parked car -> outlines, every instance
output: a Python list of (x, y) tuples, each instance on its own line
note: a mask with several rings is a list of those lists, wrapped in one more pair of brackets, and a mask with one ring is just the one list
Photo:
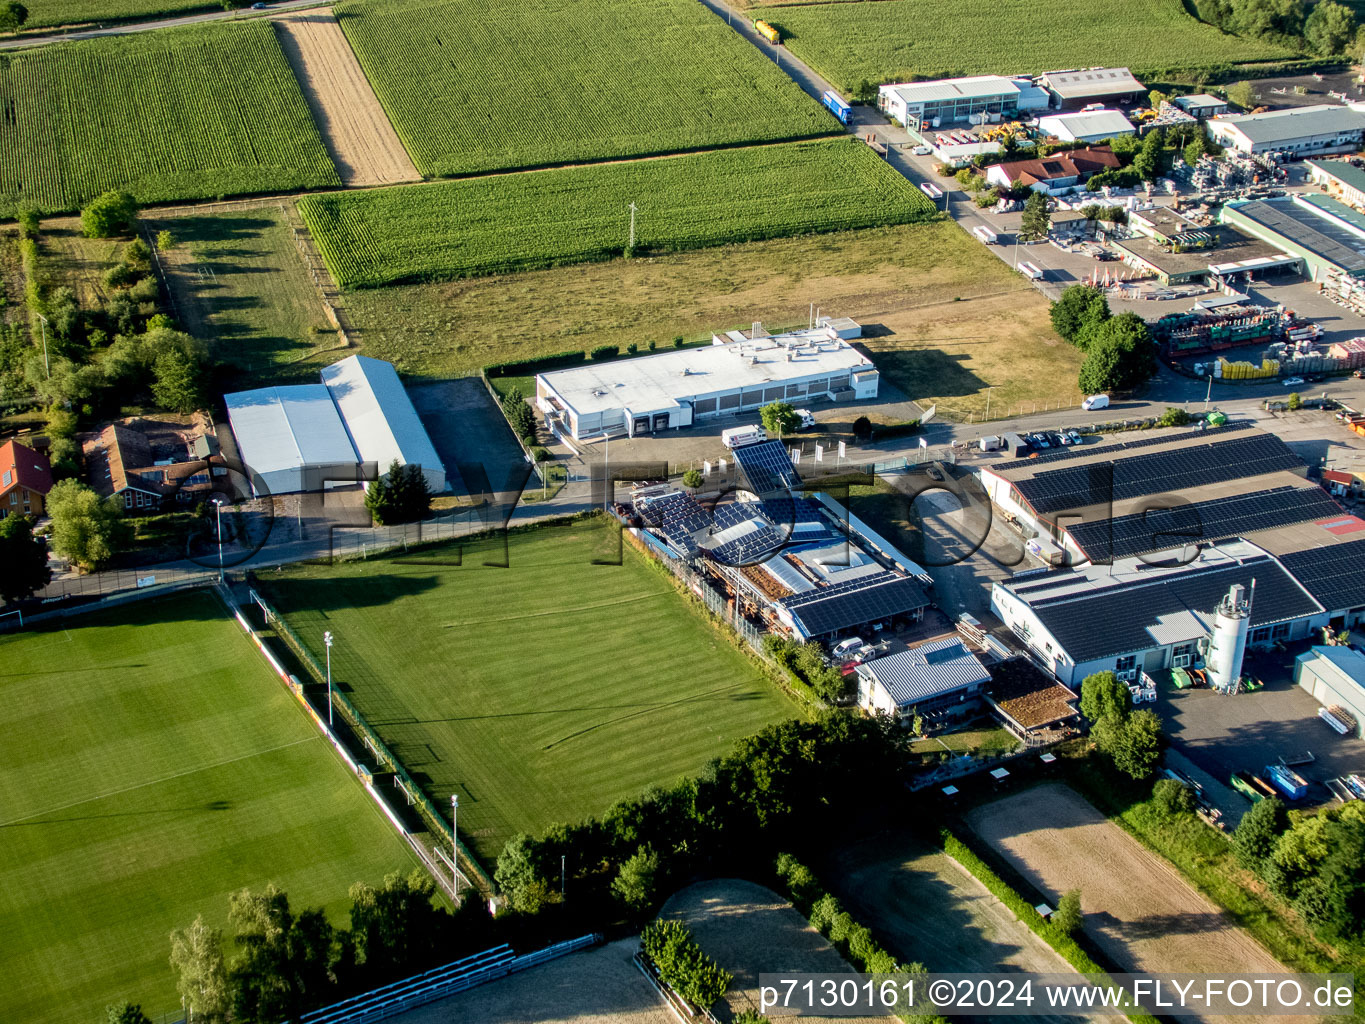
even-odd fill
[(251, 4), (252, 9), (258, 10), (262, 10), (268, 8), (268, 4), (264, 2), (258, 2)]
[(1352, 377), (1356, 379), (1365, 379), (1365, 370), (1358, 369), (1352, 372)]
[(860, 637), (853, 637), (843, 641), (834, 647), (831, 652), (833, 658), (839, 660), (849, 656), (867, 645)]
[(1325, 378), (1320, 374), (1308, 374), (1304, 376), (1307, 383), (1320, 383)]
[(1285, 386), (1296, 386), (1303, 385), (1305, 382), (1303, 378), (1299, 377), (1292, 377), (1281, 380), (1281, 384)]

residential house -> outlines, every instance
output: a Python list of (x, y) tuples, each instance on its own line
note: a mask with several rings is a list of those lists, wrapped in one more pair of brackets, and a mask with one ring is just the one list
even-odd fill
[(12, 439), (0, 446), (0, 520), (11, 514), (32, 514), (35, 518), (43, 515), (46, 496), (53, 486), (50, 464), (46, 455), (35, 451)]
[(133, 512), (159, 511), (168, 497), (183, 502), (206, 495), (212, 488), (208, 460), (178, 461), (172, 458), (157, 458), (148, 434), (135, 423), (113, 423), (83, 445), (87, 479), (91, 487), (101, 495), (121, 498), (124, 509)]
[(1013, 187), (1017, 183), (1048, 195), (1056, 195), (1079, 190), (1095, 173), (1120, 167), (1119, 158), (1107, 147), (1088, 147), (1058, 152), (1046, 157), (1014, 161), (991, 166), (985, 175), (989, 184), (1005, 188)]

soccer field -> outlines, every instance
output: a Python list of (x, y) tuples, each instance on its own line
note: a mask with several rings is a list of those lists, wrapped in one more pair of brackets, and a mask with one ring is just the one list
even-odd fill
[(199, 912), (214, 926), (225, 925), (228, 892), (273, 881), (288, 892), (295, 907), (326, 905), (335, 923), (345, 925), (346, 889), (357, 880), (377, 881), (390, 870), (409, 871), (417, 861), (218, 602), (208, 592), (195, 592), (56, 623), (0, 639), (0, 1022), (102, 1021), (104, 1006), (127, 997), (155, 1017), (180, 1009), (168, 960), (170, 930), (188, 925)]
[(332, 677), (440, 807), (459, 794), (459, 832), (490, 870), (509, 835), (602, 813), (611, 803), (700, 770), (708, 760), (728, 752), (735, 740), (795, 714), (795, 707), (732, 644), (680, 598), (669, 581), (627, 546), (620, 566), (589, 564), (607, 528), (600, 520), (511, 535), (509, 568), (484, 567), (485, 553), (465, 551), (463, 566), (431, 564), (454, 550), (416, 554), (409, 560), (356, 562), (330, 567), (290, 567), (262, 578), (267, 595), (321, 662), (324, 630), (333, 632)]

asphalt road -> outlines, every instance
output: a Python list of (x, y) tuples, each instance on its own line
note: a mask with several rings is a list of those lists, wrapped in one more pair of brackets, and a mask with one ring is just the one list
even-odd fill
[(331, 0), (277, 0), (267, 10), (255, 11), (249, 9), (219, 10), (142, 22), (136, 22), (52, 32), (44, 35), (23, 36), (0, 41), (0, 49), (14, 49), (103, 36), (130, 34), (205, 22), (265, 17), (282, 12), (326, 5)]

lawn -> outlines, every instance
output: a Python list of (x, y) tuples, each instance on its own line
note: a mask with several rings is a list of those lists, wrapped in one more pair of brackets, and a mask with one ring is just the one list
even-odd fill
[(17, 203), (26, 202), (48, 212), (73, 211), (105, 189), (125, 188), (142, 204), (341, 184), (270, 24), (262, 20), (109, 37), (21, 51), (0, 61), (0, 187), (0, 216), (11, 215)]
[(341, 287), (369, 287), (408, 281), (447, 279), (614, 258), (627, 249), (634, 203), (636, 252), (675, 251), (782, 236), (922, 220), (935, 216), (931, 202), (860, 141), (840, 139), (729, 150), (683, 156), (306, 197), (297, 204), (333, 277)]
[(346, 563), (333, 567), (294, 566), (261, 577), (266, 595), (320, 660), (324, 630), (335, 635), (332, 676), (439, 807), (449, 807), (452, 792), (458, 794), (461, 837), (490, 869), (509, 835), (600, 814), (614, 802), (696, 772), (740, 738), (794, 714), (794, 707), (720, 631), (684, 603), (668, 579), (627, 546), (620, 566), (591, 564), (608, 532), (598, 519), (511, 535), (509, 568), (485, 567), (489, 553), (465, 550), (462, 566), (453, 565), (450, 548), (397, 560)]
[(292, 227), (280, 207), (272, 204), (234, 212), (151, 218), (150, 231), (170, 230), (177, 243), (163, 258), (179, 318), (192, 335), (210, 340), (216, 359), (236, 373), (236, 386), (315, 382), (318, 368), (343, 356), (336, 331), (324, 317), (321, 297), (294, 243)]
[(492, 5), (479, 0), (360, 0), (339, 5), (335, 12), (383, 106), (419, 171), (430, 177), (648, 155), (746, 143), (808, 138), (842, 131), (836, 120), (776, 67), (695, 0), (516, 0)]
[(0, 928), (6, 951), (0, 963), (0, 1020), (33, 1023), (101, 1020), (105, 1005), (128, 997), (156, 1016), (179, 1009), (168, 957), (168, 933), (201, 913), (215, 927), (225, 924), (227, 893), (275, 881), (301, 906), (324, 905), (343, 926), (348, 886), (414, 865), (415, 859), (213, 595), (200, 591), (71, 619), (0, 638), (0, 711), (5, 739), (0, 786)]
[(876, 83), (982, 74), (1034, 74), (1055, 68), (1129, 66), (1138, 75), (1208, 69), (1249, 62), (1291, 59), (1297, 55), (1270, 43), (1231, 36), (1188, 15), (1180, 0), (1136, 0), (1114, 5), (1095, 5), (1082, 0), (1016, 0), (1006, 8), (983, 8), (972, 14), (957, 0), (864, 0), (844, 2), (765, 7), (756, 13), (782, 29), (788, 49), (845, 91), (853, 91), (863, 79)]

